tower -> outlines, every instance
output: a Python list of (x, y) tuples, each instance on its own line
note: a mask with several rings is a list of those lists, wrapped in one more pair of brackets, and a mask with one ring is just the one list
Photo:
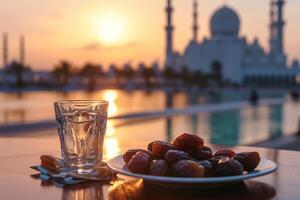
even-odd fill
[(166, 66), (170, 66), (172, 62), (173, 52), (173, 31), (174, 29), (172, 19), (173, 8), (172, 5), (172, 0), (167, 0), (166, 14), (167, 16), (167, 24), (165, 30), (166, 28), (166, 60), (165, 62)]
[(8, 37), (7, 33), (3, 33), (3, 66), (4, 68), (8, 66)]
[(278, 51), (280, 54), (284, 54), (284, 46), (283, 42), (284, 28), (285, 23), (283, 19), (283, 12), (284, 0), (278, 0), (277, 3), (277, 21), (276, 25), (277, 39), (277, 47)]
[(282, 0), (272, 0), (271, 3), (271, 9), (270, 16), (271, 20), (270, 29), (270, 54), (275, 55), (279, 55), (283, 56), (285, 55), (284, 48), (284, 28), (285, 22), (283, 18), (283, 7), (286, 1)]
[(276, 6), (274, 1), (271, 1), (270, 10), (270, 37), (269, 41), (270, 45), (270, 53), (272, 53), (276, 51), (276, 47), (274, 43), (275, 43), (276, 36), (275, 29), (275, 25), (276, 17), (275, 19)]
[(24, 64), (25, 60), (25, 38), (22, 34), (20, 37), (20, 63), (23, 64)]
[(198, 25), (198, 7), (197, 0), (194, 0), (193, 9), (193, 28), (192, 26), (193, 32), (193, 41), (196, 42), (197, 42), (198, 36), (198, 28), (199, 30)]

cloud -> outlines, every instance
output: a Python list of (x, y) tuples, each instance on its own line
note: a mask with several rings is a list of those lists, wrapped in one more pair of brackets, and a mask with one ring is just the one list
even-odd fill
[(104, 50), (102, 49), (115, 50), (125, 48), (130, 48), (138, 46), (138, 44), (134, 42), (124, 43), (126, 44), (114, 45), (105, 45), (101, 43), (96, 41), (97, 42), (92, 42), (85, 45), (81, 48), (82, 50), (95, 51)]
[(81, 49), (85, 50), (94, 51), (102, 49), (102, 45), (98, 42), (94, 42), (90, 43), (86, 45), (84, 45)]

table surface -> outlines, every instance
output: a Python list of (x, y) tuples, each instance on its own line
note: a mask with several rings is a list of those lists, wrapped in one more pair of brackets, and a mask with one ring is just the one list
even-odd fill
[[(300, 199), (300, 152), (248, 147), (235, 147), (235, 151), (258, 151), (262, 156), (274, 161), (278, 164), (278, 170), (272, 174), (250, 180), (222, 188), (212, 189), (179, 189), (159, 187), (145, 183), (142, 180), (132, 179), (128, 177), (110, 184), (94, 182), (62, 187), (55, 185), (50, 181), (43, 181), (34, 177), (35, 171), (28, 167), (39, 163), (39, 156), (42, 154), (47, 154), (51, 153), (57, 155), (59, 146), (57, 137), (41, 137), (37, 136), (31, 137), (20, 137), (0, 136), (0, 199), (11, 199), (9, 200), (20, 199), (26, 200), (33, 199), (51, 199), (74, 200), (95, 199), (126, 200), (149, 199), (167, 200), (200, 199), (254, 199), (258, 200), (263, 199), (282, 199), (286, 200), (293, 199)], [(119, 152), (124, 152), (129, 147), (124, 145), (119, 147)], [(145, 146), (149, 142), (138, 140), (138, 146)], [(136, 144), (132, 142), (133, 147)]]

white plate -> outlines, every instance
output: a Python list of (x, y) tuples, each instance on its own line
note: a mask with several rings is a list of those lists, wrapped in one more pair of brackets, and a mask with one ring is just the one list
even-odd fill
[(125, 163), (123, 160), (122, 155), (120, 155), (108, 161), (108, 166), (113, 170), (118, 173), (129, 176), (143, 179), (145, 181), (150, 182), (155, 184), (164, 185), (180, 186), (189, 185), (187, 186), (194, 185), (219, 186), (219, 185), (230, 184), (238, 182), (244, 180), (269, 174), (273, 172), (277, 169), (277, 164), (265, 158), (262, 158), (258, 166), (255, 171), (250, 172), (246, 174), (236, 176), (216, 177), (191, 178), (171, 177), (167, 177), (147, 175), (134, 173), (131, 172), (124, 167)]

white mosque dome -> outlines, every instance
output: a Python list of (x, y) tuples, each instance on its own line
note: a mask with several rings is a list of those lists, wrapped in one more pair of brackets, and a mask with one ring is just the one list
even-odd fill
[(220, 8), (212, 15), (210, 23), (211, 33), (212, 37), (219, 36), (238, 36), (240, 27), (240, 20), (238, 15), (233, 9), (228, 7), (229, 6), (224, 6)]

